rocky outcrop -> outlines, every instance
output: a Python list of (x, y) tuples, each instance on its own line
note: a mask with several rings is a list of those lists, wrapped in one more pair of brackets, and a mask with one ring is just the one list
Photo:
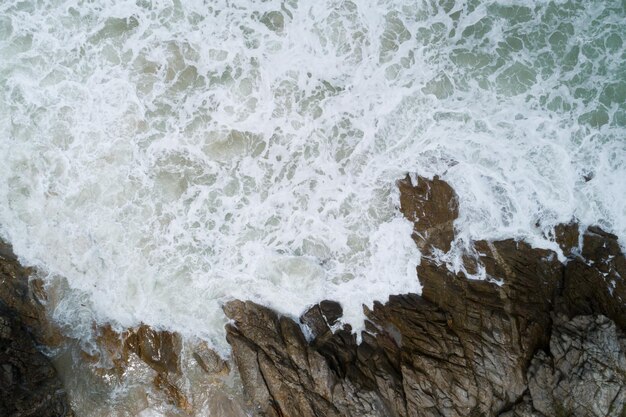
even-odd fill
[[(257, 412), (271, 417), (284, 416), (342, 416), (351, 407), (356, 409), (364, 416), (368, 415), (365, 409), (370, 405), (363, 405), (357, 400), (358, 389), (348, 380), (342, 379), (332, 372), (324, 357), (307, 343), (298, 325), (290, 319), (278, 317), (276, 313), (262, 306), (250, 302), (232, 301), (225, 306), (225, 313), (236, 325), (227, 325), (227, 340), (232, 346), (234, 358), (240, 373), (244, 388)], [(365, 401), (372, 401), (367, 392)], [(343, 402), (344, 408), (340, 408), (339, 402)], [(354, 400), (347, 404), (348, 397)]]
[(123, 376), (128, 366), (132, 353), (156, 372), (153, 382), (154, 386), (165, 394), (171, 404), (182, 410), (190, 412), (192, 408), (190, 402), (173, 380), (174, 377), (180, 374), (180, 353), (182, 345), (182, 339), (177, 333), (161, 330), (156, 330), (147, 325), (143, 324), (138, 327), (127, 329), (122, 332), (116, 332), (108, 325), (99, 327), (96, 342), (99, 352), (93, 355), (84, 354), (84, 358), (93, 363), (97, 370), (110, 371), (119, 377)]
[(576, 315), (585, 315), (597, 313), (604, 315), (616, 322), (621, 329), (626, 329), (626, 259), (622, 253), (615, 235), (607, 233), (596, 227), (590, 227), (582, 237), (582, 245), (581, 256), (572, 258), (566, 265), (564, 273), (564, 284), (562, 308), (570, 317)]
[(54, 328), (45, 318), (45, 312), (35, 296), (36, 287), (29, 283), (29, 271), (21, 267), (15, 258), (9, 246), (0, 242), (0, 416), (15, 417), (59, 417), (72, 415), (63, 387), (52, 364), (38, 349), (37, 344), (43, 341), (54, 343), (57, 338)]
[[(555, 253), (512, 240), (473, 243), (473, 257), (466, 270), (484, 270), (487, 280), (471, 280), (462, 272), (452, 273), (432, 255), (449, 250), (454, 235), (453, 222), (458, 214), (456, 195), (444, 181), (418, 178), (414, 181), (408, 178), (400, 182), (401, 210), (414, 224), (414, 239), (425, 255), (417, 271), (424, 292), (394, 296), (366, 311), (366, 330), (359, 345), (349, 326), (340, 327), (341, 305), (327, 300), (309, 309), (299, 320), (311, 331), (313, 339), (307, 342), (298, 323), (252, 302), (232, 301), (223, 308), (232, 323), (227, 326), (227, 337), (245, 389), (257, 413), (264, 416), (457, 416), (532, 415), (621, 416), (625, 402), (620, 386), (626, 386), (626, 375), (621, 369), (624, 360), (622, 331), (625, 314), (623, 295), (624, 260), (615, 237), (592, 227), (580, 237), (576, 224), (562, 226), (553, 235), (570, 259), (566, 266), (560, 263)], [(592, 401), (594, 396), (604, 398), (597, 407), (579, 407), (581, 401)], [(603, 356), (612, 360), (603, 364), (598, 360)]]
[(400, 193), (400, 209), (406, 218), (414, 223), (413, 238), (420, 250), (429, 252), (434, 248), (446, 252), (450, 250), (450, 246), (454, 236), (454, 229), (453, 222), (458, 216), (458, 200), (456, 194), (450, 185), (436, 176), (431, 180), (420, 177), (412, 177), (408, 174), (404, 179), (398, 182)]
[(602, 315), (590, 316), (577, 316), (571, 320), (564, 316), (556, 316), (549, 351), (539, 351), (534, 357), (528, 370), (528, 379), (529, 395), (525, 395), (510, 411), (503, 413), (500, 417), (595, 416), (626, 416), (626, 337), (613, 321)]

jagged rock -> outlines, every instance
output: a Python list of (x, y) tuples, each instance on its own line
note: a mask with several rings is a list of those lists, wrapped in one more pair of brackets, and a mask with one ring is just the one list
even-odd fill
[(146, 325), (142, 325), (137, 328), (130, 331), (125, 341), (126, 347), (133, 352), (147, 364), (160, 374), (169, 373), (180, 373), (180, 366), (179, 354), (181, 347), (181, 339), (179, 335), (168, 331), (157, 331)]
[[(580, 409), (569, 407), (572, 396), (559, 387), (559, 380), (574, 392), (580, 387), (578, 378), (590, 369), (591, 375), (607, 375), (607, 369), (587, 363), (593, 356), (571, 352), (588, 352), (593, 346), (601, 352), (615, 352), (616, 338), (599, 337), (611, 329), (608, 322), (596, 323), (604, 330), (588, 340), (588, 347), (574, 349), (563, 341), (575, 329), (581, 335), (582, 327), (558, 322), (555, 328), (552, 319), (555, 312), (566, 312), (570, 318), (580, 314), (606, 314), (622, 328), (626, 315), (623, 302), (623, 277), (625, 261), (614, 236), (591, 227), (584, 235), (580, 259), (578, 226), (574, 224), (557, 227), (554, 237), (570, 260), (566, 268), (552, 251), (532, 248), (525, 243), (512, 240), (474, 242), (472, 262), (464, 271), (485, 271), (487, 280), (470, 280), (463, 271), (456, 274), (437, 262), (436, 250), (449, 251), (454, 235), (453, 223), (458, 214), (458, 204), (453, 189), (437, 178), (430, 180), (419, 177), (415, 186), (408, 177), (399, 183), (401, 194), (401, 210), (414, 224), (414, 239), (424, 255), (417, 272), (424, 289), (421, 295), (409, 294), (392, 296), (387, 303), (375, 303), (373, 310), (366, 310), (366, 329), (358, 346), (349, 326), (331, 331), (341, 311), (336, 304), (312, 306), (300, 319), (312, 332), (314, 339), (308, 344), (296, 323), (252, 302), (232, 301), (223, 308), (233, 323), (227, 326), (227, 336), (246, 391), (261, 416), (350, 416), (355, 415), (404, 417), (415, 416), (526, 416), (547, 417), (567, 410), (583, 413)], [(597, 384), (580, 395), (591, 400), (593, 394), (609, 398), (616, 390)], [(541, 352), (553, 348), (562, 353), (560, 364), (544, 363)], [(603, 399), (597, 410), (612, 413), (619, 403), (611, 410)], [(616, 367), (609, 376), (618, 382), (620, 371)], [(528, 374), (531, 361), (536, 370)]]
[(227, 339), (233, 349), (233, 355), (240, 372), (244, 388), (257, 412), (263, 416), (300, 416), (304, 417), (325, 416), (378, 416), (387, 415), (378, 395), (372, 392), (362, 392), (349, 380), (338, 377), (321, 354), (308, 345), (299, 326), (292, 320), (278, 315), (267, 308), (254, 303), (235, 300), (226, 304), (224, 308), (226, 315), (234, 321), (234, 325), (227, 325)]
[(28, 283), (29, 271), (21, 267), (12, 253), (9, 246), (0, 242), (0, 416), (15, 417), (60, 417), (73, 415), (62, 385), (52, 364), (37, 348), (36, 343), (45, 339), (51, 328), (45, 319), (45, 312), (32, 296)]
[(130, 353), (133, 353), (158, 373), (180, 373), (180, 361), (179, 354), (182, 342), (179, 334), (167, 331), (157, 331), (143, 324), (135, 328), (128, 329), (120, 333), (115, 331), (110, 325), (99, 326), (97, 330), (96, 343), (100, 352), (91, 358), (92, 362), (100, 361), (99, 365), (106, 368), (114, 368), (118, 374), (122, 374), (128, 362)]
[(175, 405), (182, 410), (191, 411), (191, 406), (188, 400), (177, 385), (172, 380), (172, 376), (180, 374), (180, 351), (183, 343), (179, 334), (167, 331), (158, 331), (147, 325), (143, 324), (137, 327), (120, 332), (116, 332), (109, 324), (97, 328), (96, 344), (99, 350), (95, 355), (90, 355), (84, 352), (84, 359), (94, 363), (96, 374), (105, 374), (110, 371), (119, 378), (123, 376), (130, 360), (130, 355), (134, 354), (157, 373), (154, 379), (155, 387), (165, 393), (171, 404)]
[[(446, 267), (427, 257), (422, 259), (417, 274), (423, 286), (422, 295), (393, 296), (385, 305), (378, 303), (368, 315), (375, 336), (366, 338), (359, 349), (368, 351), (370, 362), (359, 366), (362, 374), (369, 375), (371, 384), (401, 416), (425, 415), (468, 415), (474, 413), (492, 415), (513, 403), (525, 390), (525, 368), (537, 347), (548, 344), (552, 303), (557, 293), (562, 267), (553, 252), (533, 248), (522, 242), (506, 240), (497, 242), (475, 242), (475, 251), (480, 255), (474, 262), (486, 271), (489, 281), (468, 280), (463, 273), (453, 274)], [(428, 227), (434, 231), (432, 224), (446, 224), (445, 233), (421, 232), (424, 245), (447, 250), (453, 237), (452, 223), (458, 214), (456, 197), (447, 184), (435, 178), (432, 182), (419, 177), (417, 186), (412, 189), (405, 183), (400, 186), (401, 196), (408, 193), (413, 204), (400, 206), (408, 219), (416, 212), (427, 218), (434, 216)], [(416, 222), (415, 229), (429, 220)]]
[(575, 251), (579, 244), (579, 240), (580, 232), (578, 223), (572, 221), (571, 223), (557, 225), (554, 230), (554, 239), (559, 245), (565, 256), (571, 256), (575, 255)]
[[(331, 334), (323, 325), (322, 307), (311, 309), (303, 316), (311, 328), (319, 328), (312, 344), (306, 344), (298, 327), (288, 318), (280, 318), (270, 310), (252, 303), (235, 301), (226, 305), (225, 312), (235, 325), (227, 327), (228, 336), (245, 388), (264, 415), (315, 415), (315, 406), (324, 405), (326, 415), (426, 416), (483, 414), (493, 415), (515, 401), (526, 390), (525, 377), (526, 366), (536, 348), (548, 343), (551, 304), (561, 273), (561, 264), (549, 252), (532, 248), (522, 243), (503, 241), (488, 245), (481, 260), (489, 274), (502, 280), (502, 285), (485, 281), (472, 281), (449, 273), (447, 269), (427, 262), (420, 267), (424, 292), (422, 296), (414, 295), (393, 296), (385, 305), (378, 303), (367, 314), (371, 333), (363, 333), (363, 343), (357, 346), (355, 336), (346, 328)], [(353, 412), (346, 408), (352, 398), (362, 398)]]
[(167, 374), (159, 373), (154, 379), (154, 383), (155, 387), (159, 389), (166, 394), (171, 404), (186, 412), (191, 413), (193, 409), (187, 398), (176, 385), (169, 380)]
[(250, 417), (250, 414), (245, 411), (242, 403), (238, 402), (222, 391), (218, 390), (213, 390), (209, 393), (210, 397), (207, 402), (208, 404), (208, 409), (211, 410), (210, 417)]
[(436, 176), (431, 180), (418, 176), (415, 185), (412, 181), (411, 176), (407, 175), (405, 179), (397, 182), (400, 190), (400, 209), (406, 218), (414, 223), (413, 238), (419, 249), (427, 253), (433, 248), (446, 252), (450, 250), (451, 244), (454, 237), (453, 221), (458, 217), (458, 199), (453, 189), (445, 182), (441, 180)]
[(338, 302), (327, 300), (323, 300), (323, 301), (307, 310), (300, 318), (300, 322), (307, 325), (316, 338), (321, 336), (331, 331), (331, 329), (338, 321), (343, 314), (343, 310), (341, 306)]
[(528, 372), (529, 385), (533, 408), (547, 416), (569, 416), (592, 417), (608, 416), (617, 417), (626, 415), (626, 339), (621, 331), (617, 329), (614, 322), (603, 315), (578, 316), (570, 320), (561, 316), (556, 318), (550, 345), (550, 355), (541, 351), (534, 357)]
[(622, 330), (626, 330), (626, 265), (626, 259), (622, 253), (616, 236), (591, 226), (583, 235), (582, 257), (573, 258), (565, 267), (562, 309), (571, 317), (578, 315), (587, 315), (597, 313), (604, 315), (615, 321)]
[(204, 342), (200, 342), (195, 348), (192, 355), (198, 364), (204, 372), (210, 375), (226, 375), (230, 371), (228, 363), (223, 359), (217, 353), (211, 349)]
[(532, 399), (529, 394), (525, 394), (520, 400), (511, 407), (511, 409), (504, 412), (499, 415), (499, 417), (548, 417), (535, 410), (532, 406)]
[[(493, 415), (514, 402), (525, 390), (525, 367), (537, 347), (547, 344), (550, 324), (549, 314), (562, 268), (554, 256), (549, 262), (549, 252), (531, 248), (522, 242), (502, 241), (493, 243), (479, 242), (476, 247), (487, 246), (480, 258), (480, 262), (490, 276), (498, 279), (501, 284), (486, 281), (468, 280), (462, 274), (454, 275), (445, 268), (427, 260), (417, 269), (424, 289), (422, 295), (392, 296), (387, 304), (377, 304), (367, 317), (379, 331), (368, 350), (378, 353), (378, 359), (385, 356), (398, 358), (393, 371), (376, 377), (377, 389), (389, 392), (388, 402), (402, 405), (403, 395), (406, 400), (406, 410), (398, 409), (399, 416), (478, 415)], [(378, 363), (374, 360), (365, 367), (375, 374), (382, 369), (389, 369), (393, 362)], [(381, 387), (377, 381), (383, 381), (385, 385)]]
[(24, 268), (17, 260), (10, 246), (0, 241), (0, 299), (7, 308), (15, 312), (19, 319), (28, 329), (37, 344), (48, 346), (57, 346), (64, 340), (57, 326), (48, 319), (45, 308), (40, 302), (45, 300), (45, 292), (42, 287), (41, 280), (30, 278), (34, 271), (29, 268)]
[(4, 307), (0, 307), (0, 415), (9, 417), (56, 417), (72, 415), (65, 393), (55, 370), (49, 360), (41, 353), (37, 349), (32, 337), (20, 322), (19, 317)]

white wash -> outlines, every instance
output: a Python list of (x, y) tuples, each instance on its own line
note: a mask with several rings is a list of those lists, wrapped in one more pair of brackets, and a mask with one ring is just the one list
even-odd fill
[(22, 262), (67, 280), (68, 289), (56, 308), (55, 317), (88, 344), (93, 320), (129, 327), (140, 322), (208, 340), (224, 351), (222, 302), (233, 298), (250, 299), (294, 316), (322, 298), (340, 300), (346, 312), (345, 320), (360, 330), (363, 304), (386, 300), (389, 294), (421, 291), (414, 272), (420, 256), (411, 239), (411, 225), (399, 214), (395, 181), (409, 172), (441, 176), (453, 186), (461, 199), (457, 246), (471, 239), (516, 237), (544, 247), (553, 247), (541, 236), (554, 225), (576, 216), (584, 224), (596, 223), (626, 239), (626, 78), (624, 2), (617, 0), (575, 1), (294, 1), (4, 0), (0, 6), (0, 235), (12, 242)]

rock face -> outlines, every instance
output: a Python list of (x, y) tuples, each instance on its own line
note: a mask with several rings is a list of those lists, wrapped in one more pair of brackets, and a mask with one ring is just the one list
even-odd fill
[(45, 320), (44, 310), (33, 295), (33, 289), (28, 282), (29, 272), (19, 265), (8, 246), (0, 242), (0, 416), (15, 417), (60, 417), (73, 415), (68, 403), (65, 392), (50, 361), (37, 349), (36, 343), (50, 339), (54, 332)]
[(453, 221), (458, 217), (458, 203), (456, 194), (450, 185), (436, 177), (432, 180), (428, 180), (422, 177), (415, 178), (415, 184), (410, 175), (398, 182), (400, 193), (400, 209), (407, 219), (414, 223), (413, 237), (419, 249), (423, 251), (435, 248), (447, 252), (454, 237)]
[(400, 182), (401, 210), (414, 224), (414, 239), (425, 255), (417, 271), (424, 293), (392, 296), (386, 304), (378, 303), (365, 313), (368, 319), (360, 345), (348, 325), (337, 329), (342, 306), (329, 300), (312, 307), (299, 319), (313, 333), (313, 340), (307, 343), (298, 323), (252, 302), (232, 301), (223, 308), (233, 323), (227, 326), (227, 336), (245, 388), (257, 413), (263, 416), (398, 416), (548, 416), (557, 415), (596, 416), (622, 416), (624, 412), (626, 379), (623, 334), (626, 311), (624, 304), (625, 261), (614, 236), (592, 227), (582, 235), (583, 249), (578, 248), (578, 226), (568, 224), (555, 231), (555, 239), (571, 258), (565, 267), (554, 253), (511, 240), (475, 243), (471, 268), (484, 270), (488, 280), (469, 280), (463, 272), (453, 274), (432, 255), (449, 250), (454, 236), (453, 222), (459, 212), (454, 191), (443, 180), (407, 179)]
[(167, 331), (158, 331), (144, 324), (137, 327), (128, 329), (120, 333), (116, 332), (109, 325), (98, 327), (99, 334), (96, 341), (100, 351), (96, 356), (85, 355), (85, 359), (95, 363), (98, 368), (112, 370), (114, 374), (119, 376), (123, 375), (129, 363), (130, 355), (134, 354), (156, 372), (153, 383), (155, 387), (162, 391), (166, 396), (170, 403), (182, 410), (191, 412), (192, 408), (189, 401), (172, 379), (180, 373), (180, 353), (182, 342), (180, 335)]
[(528, 372), (529, 386), (533, 408), (546, 416), (571, 415), (584, 415), (607, 416), (623, 415), (626, 402), (626, 387), (624, 379), (626, 374), (626, 339), (623, 333), (617, 329), (614, 322), (602, 315), (578, 316), (570, 320), (562, 316), (556, 318), (549, 353), (541, 351), (534, 357)]
[(556, 317), (549, 351), (539, 351), (533, 359), (528, 370), (528, 381), (529, 393), (509, 411), (500, 416), (505, 417), (591, 416), (626, 416), (626, 338), (623, 331), (619, 330), (613, 321), (602, 315), (578, 316), (570, 320), (565, 316), (560, 315)]
[(573, 258), (565, 267), (564, 280), (564, 295), (565, 299), (562, 305), (564, 311), (570, 316), (598, 313), (606, 316), (617, 323), (621, 329), (626, 329), (626, 265), (626, 259), (621, 252), (616, 236), (605, 232), (598, 228), (590, 227), (582, 237), (583, 245), (580, 257)]

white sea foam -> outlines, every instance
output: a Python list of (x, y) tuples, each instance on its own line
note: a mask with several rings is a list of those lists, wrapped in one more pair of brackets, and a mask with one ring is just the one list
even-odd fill
[(213, 2), (148, 0), (86, 2), (77, 0), (43, 2), (4, 0), (0, 8), (0, 233), (11, 241), (22, 261), (67, 281), (69, 290), (56, 309), (57, 318), (87, 340), (94, 320), (126, 326), (144, 323), (202, 337), (222, 346), (224, 318), (219, 305), (232, 298), (252, 299), (292, 316), (325, 297), (343, 302), (347, 321), (360, 328), (363, 306), (394, 294), (421, 290), (414, 271), (420, 256), (410, 238), (411, 225), (400, 216), (395, 181), (407, 172), (441, 176), (452, 184), (460, 197), (459, 246), (471, 239), (515, 236), (549, 248), (541, 233), (575, 215), (583, 224), (596, 223), (626, 239), (626, 70), (623, 2), (615, 1), (317, 1)]

